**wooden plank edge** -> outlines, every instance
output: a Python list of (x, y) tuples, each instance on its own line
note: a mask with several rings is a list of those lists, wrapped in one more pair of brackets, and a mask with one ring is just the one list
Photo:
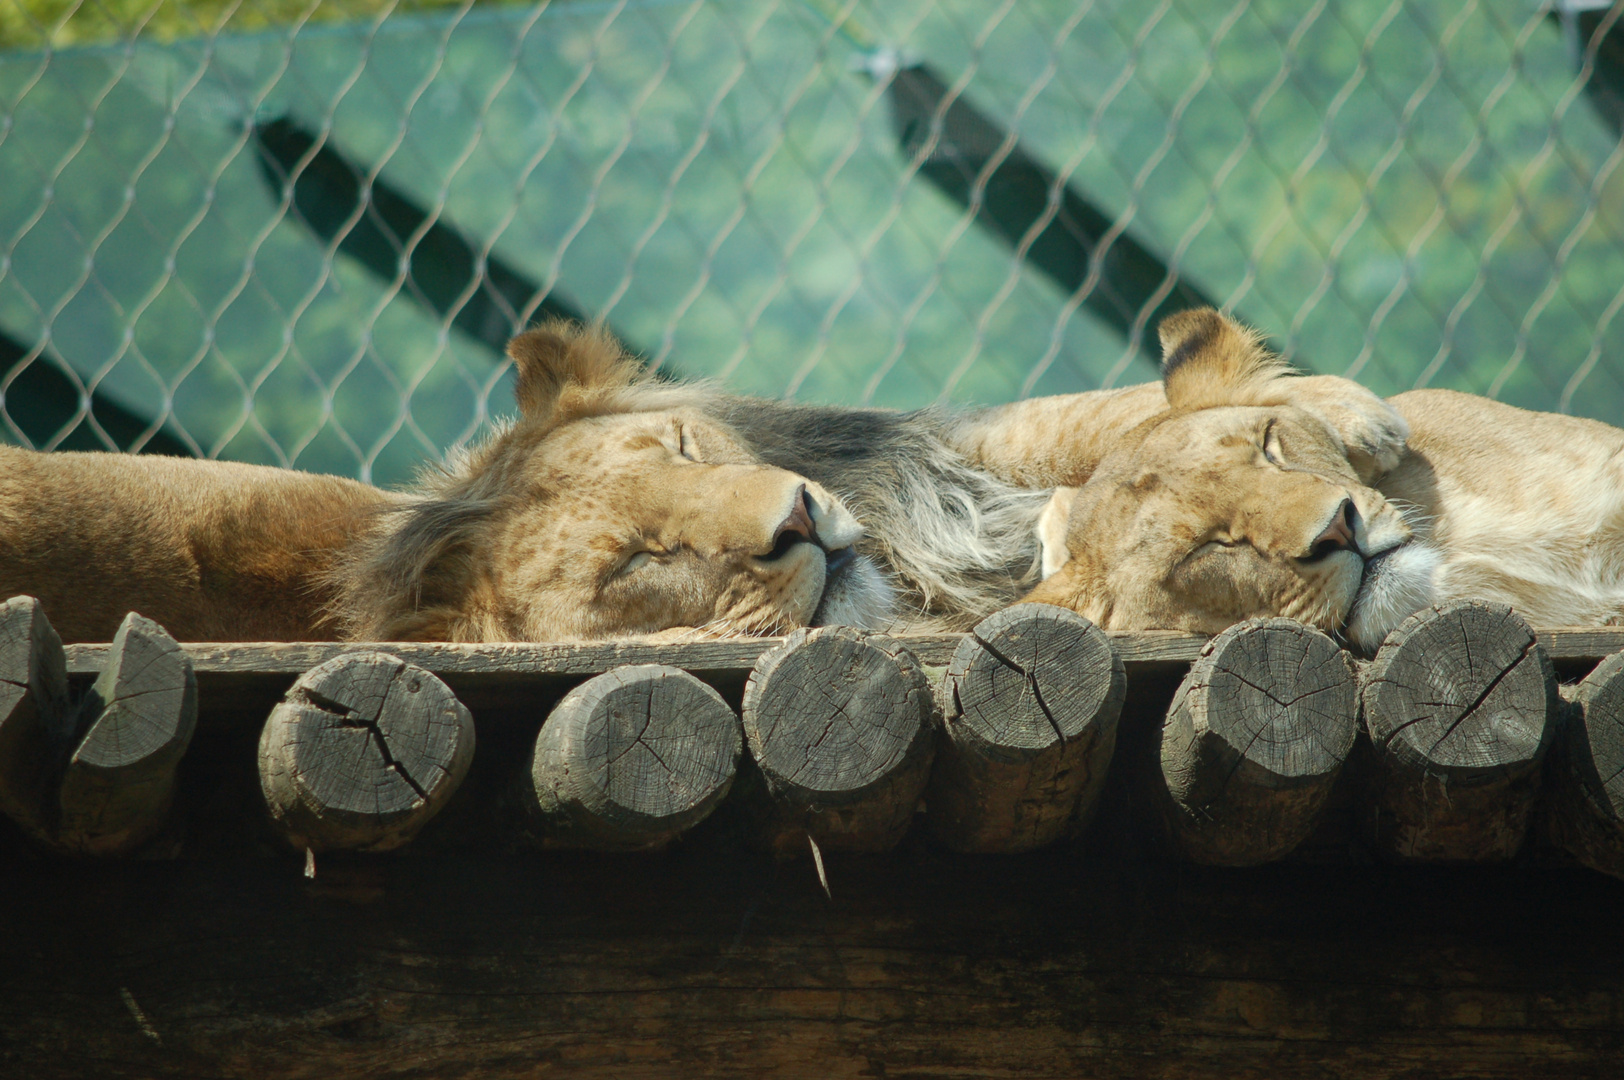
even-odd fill
[[(620, 665), (660, 663), (694, 672), (749, 670), (763, 652), (781, 643), (782, 637), (684, 642), (530, 643), (300, 642), (182, 643), (199, 677), (234, 674), (296, 677), (346, 651), (370, 649), (386, 652), (439, 675), (536, 676), (591, 675)], [(1107, 636), (1127, 666), (1192, 663), (1209, 639), (1198, 633), (1159, 631), (1107, 631)], [(1547, 628), (1536, 631), (1554, 662), (1597, 661), (1624, 648), (1624, 627)], [(924, 665), (947, 666), (963, 634), (896, 635)], [(105, 666), (108, 644), (78, 644), (65, 647), (69, 675), (95, 675)]]

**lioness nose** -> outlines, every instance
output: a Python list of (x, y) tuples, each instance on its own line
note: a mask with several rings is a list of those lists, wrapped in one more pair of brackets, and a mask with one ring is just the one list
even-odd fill
[(1351, 499), (1345, 498), (1339, 506), (1330, 523), (1313, 544), (1308, 559), (1317, 559), (1341, 550), (1356, 550), (1354, 530), (1354, 521), (1357, 510)]
[(797, 535), (806, 540), (812, 540), (814, 528), (807, 500), (806, 486), (802, 483), (796, 491), (790, 512), (774, 533), (774, 541), (775, 545), (791, 534)]

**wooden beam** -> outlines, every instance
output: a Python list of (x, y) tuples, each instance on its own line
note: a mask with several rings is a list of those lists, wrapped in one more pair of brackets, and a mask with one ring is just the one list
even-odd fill
[(1556, 732), (1560, 705), (1551, 659), (1536, 635), (1508, 605), (1458, 601), (1411, 615), (1390, 634), (1364, 673), (1363, 705), (1367, 728), (1376, 752), (1375, 839), (1378, 846), (1398, 858), (1455, 861), (1509, 859), (1522, 845), (1540, 781), (1541, 764)]
[(546, 718), (519, 784), (518, 800), (529, 816), (527, 832), (543, 846), (614, 850), (648, 850), (665, 846), (702, 821), (722, 802), (732, 785), (744, 743), (739, 718), (717, 692), (684, 671), (662, 665), (630, 665), (594, 677), (568, 693)]
[(1555, 841), (1591, 868), (1624, 878), (1624, 652), (1609, 657), (1573, 690), (1549, 810), (1550, 831)]
[(464, 778), (474, 755), (475, 730), (471, 715), (438, 677), (390, 655), (364, 649), (343, 654), (302, 675), (266, 721), (259, 743), (259, 780), (271, 817), (293, 849), (320, 852), (334, 850), (384, 851), (406, 844), (445, 805)]
[(1182, 850), (1196, 862), (1237, 866), (1256, 865), (1284, 857), (1312, 832), (1358, 734), (1359, 691), (1354, 669), (1347, 655), (1323, 633), (1287, 619), (1256, 619), (1231, 627), (1214, 639), (1180, 685), (1163, 729), (1160, 760), (1169, 822)]
[(0, 900), (0, 1074), (33, 1080), (477, 1076), (491, 1080), (549, 1075), (637, 1080), (689, 1075), (732, 1077), (1224, 1077), (1239, 1080), (1398, 1080), (1426, 1076), (1567, 1080), (1614, 1075), (1624, 1054), (1624, 882), (1579, 869), (1273, 866), (1244, 871), (1080, 859), (1069, 849), (992, 859), (908, 849), (884, 860), (830, 855), (831, 901), (808, 866), (683, 845), (669, 854), (631, 857), (560, 853), (506, 859), (328, 857), (314, 882), (302, 878), (299, 859), (8, 865)]
[(753, 799), (764, 844), (783, 857), (817, 852), (807, 840), (832, 850), (885, 851), (899, 843), (910, 826), (930, 771), (937, 736), (932, 689), (916, 658), (891, 638), (838, 626), (797, 631), (760, 657), (745, 689), (741, 714), (747, 745), (763, 783)]
[(989, 616), (961, 641), (938, 689), (944, 728), (927, 793), (927, 820), (935, 837), (951, 849), (969, 852), (1016, 852), (1046, 846), (1089, 817), (1102, 790), (1115, 745), (1117, 724), (1126, 692), (1125, 670), (1104, 633), (1075, 612), (1045, 604), (1019, 604)]

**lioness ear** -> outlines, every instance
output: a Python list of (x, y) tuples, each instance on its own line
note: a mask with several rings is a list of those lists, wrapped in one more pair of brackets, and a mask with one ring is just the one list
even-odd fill
[(1164, 354), (1162, 373), (1167, 400), (1174, 409), (1189, 410), (1239, 404), (1254, 404), (1258, 391), (1290, 371), (1284, 362), (1264, 348), (1255, 333), (1212, 308), (1186, 310), (1163, 320), (1158, 328)]
[(556, 320), (515, 336), (506, 349), (517, 370), (516, 396), (521, 413), (527, 417), (545, 416), (554, 410), (567, 392), (623, 389), (639, 379), (641, 368), (602, 327), (589, 327), (563, 320)]
[(1039, 517), (1036, 529), (1041, 549), (1041, 575), (1044, 580), (1051, 577), (1070, 559), (1070, 552), (1066, 545), (1066, 538), (1071, 509), (1079, 490), (1073, 487), (1058, 487), (1054, 492)]

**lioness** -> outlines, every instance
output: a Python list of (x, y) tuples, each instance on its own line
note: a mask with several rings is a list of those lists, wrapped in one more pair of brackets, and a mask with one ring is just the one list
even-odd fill
[[(967, 413), (933, 409), (910, 413), (802, 406), (725, 395), (710, 386), (657, 381), (601, 332), (557, 323), (524, 333), (511, 343), (520, 416), (402, 493), (383, 492), (352, 481), (254, 466), (102, 454), (41, 454), (0, 446), (0, 596), (35, 594), (66, 641), (107, 640), (126, 610), (139, 610), (184, 640), (322, 639), (579, 640), (665, 632), (766, 635), (824, 622), (893, 629), (960, 628), (1019, 597), (1037, 578), (1036, 522), (1054, 485), (1081, 482), (1116, 438), (1167, 406), (1159, 384), (1035, 400)], [(1301, 378), (1284, 396), (1341, 419), (1359, 452), (1384, 460), (1401, 449), (1402, 422), (1380, 399), (1345, 379)]]
[(1409, 428), (1402, 455), (1372, 457), (1354, 445), (1338, 418), (1289, 401), (1290, 373), (1248, 330), (1208, 308), (1174, 315), (1163, 323), (1164, 382), (1169, 408), (1126, 433), (1079, 488), (1058, 488), (1041, 520), (1045, 579), (1026, 599), (1066, 605), (1110, 629), (1179, 628), (1212, 633), (1250, 616), (1284, 615), (1345, 636), (1353, 644), (1372, 651), (1403, 618), (1426, 605), (1461, 597), (1508, 602), (1536, 625), (1593, 625), (1624, 620), (1624, 430), (1586, 419), (1528, 411), (1445, 389), (1413, 391), (1388, 399)]

